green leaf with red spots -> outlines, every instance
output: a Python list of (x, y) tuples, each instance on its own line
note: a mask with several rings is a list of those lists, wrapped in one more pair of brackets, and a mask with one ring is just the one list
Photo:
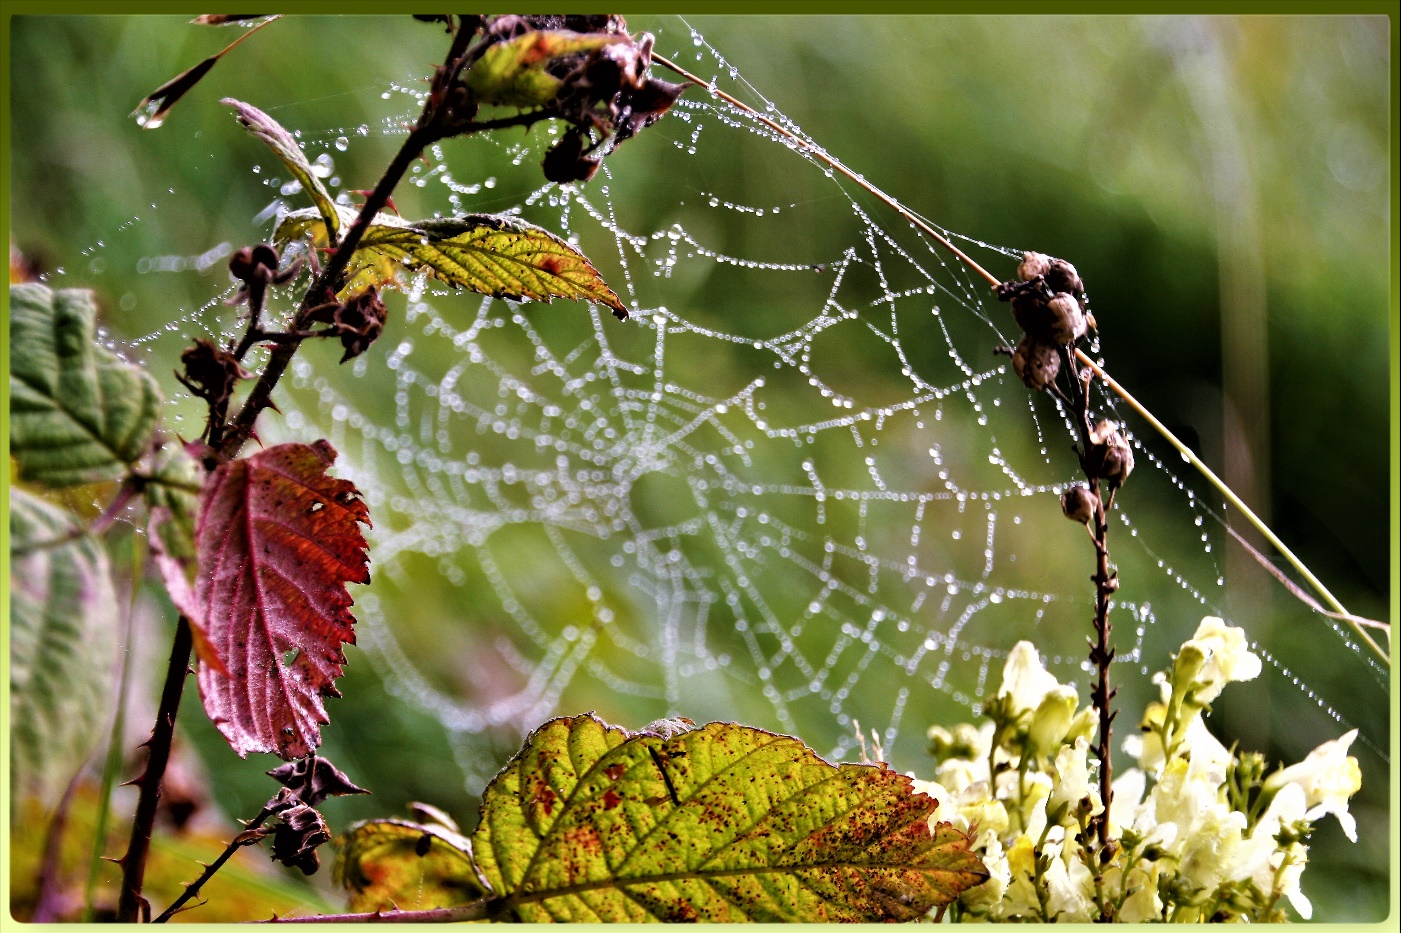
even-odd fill
[(486, 790), (471, 848), (478, 876), (490, 889), (486, 896), (439, 919), (508, 918), (528, 922), (754, 921), (762, 922), (899, 921), (918, 919), (989, 877), (964, 835), (947, 824), (929, 825), (937, 801), (913, 791), (911, 779), (882, 766), (829, 764), (794, 738), (727, 723), (714, 723), (698, 729), (651, 728), (635, 735), (586, 715), (552, 720), (536, 730)]
[(162, 563), (168, 589), (195, 629), (200, 660), (198, 681), (206, 712), (237, 753), (270, 752), (289, 760), (308, 755), (320, 742), (319, 726), (328, 721), (322, 698), (339, 695), (334, 685), (345, 661), (343, 644), (355, 642), (347, 583), (369, 583), (368, 558), (361, 524), (369, 524), (369, 512), (352, 483), (326, 475), (337, 454), (326, 441), (309, 444), (283, 444), (221, 466), (211, 474), (202, 492), (196, 529), (197, 569), (192, 590), (174, 561)]
[(470, 842), (452, 827), (393, 819), (364, 821), (351, 827), (337, 843), (340, 850), (333, 879), (349, 893), (349, 908), (356, 912), (399, 909), (416, 910), (453, 907), (471, 903), (488, 893), (473, 869)]
[(628, 41), (626, 36), (595, 33), (579, 33), (567, 30), (532, 30), (512, 39), (491, 45), (461, 78), (479, 103), (522, 108), (540, 107), (550, 102), (565, 84), (562, 80), (549, 72), (549, 67), (564, 57)]
[[(553, 233), (510, 216), (474, 215), (409, 222), (389, 214), (379, 214), (367, 229), (348, 266), (346, 284), (339, 295), (343, 298), (372, 287), (399, 284), (405, 276), (429, 274), (451, 286), (505, 299), (547, 301), (558, 298), (592, 301), (608, 306), (619, 319), (628, 315), (620, 300), (582, 253)], [(317, 248), (329, 247), (326, 224), (314, 210), (306, 209), (287, 214), (275, 230), (274, 240), (281, 246), (306, 237)], [(354, 222), (354, 213), (343, 208), (342, 228)]]

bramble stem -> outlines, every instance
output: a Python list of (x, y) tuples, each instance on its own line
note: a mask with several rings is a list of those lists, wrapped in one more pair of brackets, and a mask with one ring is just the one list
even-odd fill
[[(337, 291), (342, 277), (359, 243), (380, 211), (386, 206), (393, 191), (409, 168), (428, 146), (448, 136), (485, 129), (485, 125), (472, 126), (468, 131), (448, 125), (452, 117), (451, 108), (445, 105), (444, 97), (468, 53), (468, 46), (475, 33), (475, 26), (464, 15), (459, 22), (443, 66), (439, 70), (422, 113), (397, 153), (362, 206), (359, 214), (305, 294), (289, 330), (294, 334), (305, 331), (310, 323), (310, 313)], [(271, 404), (271, 395), (300, 346), (300, 340), (276, 343), (261, 375), (238, 414), (228, 427), (219, 447), (219, 452), (225, 460), (234, 457), (253, 433), (256, 418)]]
[(182, 614), (178, 622), (152, 736), (146, 743), (149, 751), (146, 769), (138, 780), (140, 794), (127, 853), (120, 861), (123, 871), (117, 918), (119, 922), (132, 923), (149, 919), (149, 904), (141, 894), (147, 857), (164, 774), (169, 760), (176, 718), (191, 657), (193, 642), (190, 624)]
[[(141, 893), (154, 820), (174, 733), (175, 721), (192, 654), (193, 640), (189, 621), (182, 615), (179, 619), (156, 721), (149, 742), (148, 766), (139, 779), (140, 793), (127, 854), (122, 858), (123, 876), (117, 919), (123, 923), (150, 919), (150, 906)], [(427, 146), (447, 135), (444, 126), (449, 111), (441, 105), (441, 93), (431, 95), (419, 120), (362, 207), (356, 219), (302, 299), (289, 332), (295, 335), (307, 329), (312, 312), (337, 290), (355, 249), (407, 170)], [(211, 407), (211, 437), (217, 438), (218, 455), (225, 460), (234, 457), (253, 434), (256, 419), (271, 403), (271, 394), (302, 343), (298, 338), (276, 344), (259, 379), (232, 423)], [(456, 73), (475, 29), (467, 30), (467, 18), (461, 19), (445, 64), (435, 83), (435, 91), (440, 91)], [(245, 353), (251, 344), (250, 338), (260, 330), (261, 301), (250, 301), (250, 325), (240, 349)], [(190, 897), (189, 891), (177, 906)]]
[(436, 922), (441, 923), (478, 921), (492, 916), (496, 898), (483, 898), (465, 905), (453, 907), (422, 910), (395, 910), (358, 913), (331, 914), (284, 918), (274, 917), (263, 923), (415, 923)]
[[(304, 331), (309, 323), (308, 313), (322, 303), (328, 290), (333, 291), (364, 234), (410, 166), (428, 145), (441, 137), (435, 124), (415, 128), (409, 135), (362, 207), (355, 221), (303, 298), (291, 327), (293, 333)], [(261, 375), (238, 414), (229, 425), (219, 448), (220, 454), (227, 459), (235, 457), (251, 435), (257, 418), (271, 403), (271, 395), (300, 346), (300, 340), (276, 343)]]
[(205, 883), (212, 878), (239, 848), (255, 844), (262, 837), (254, 833), (274, 811), (265, 807), (226, 847), (219, 857), (205, 869), (197, 879), (189, 884), (179, 898), (175, 901), (152, 922), (157, 923), (164, 923), (180, 911), (186, 902), (197, 895)]

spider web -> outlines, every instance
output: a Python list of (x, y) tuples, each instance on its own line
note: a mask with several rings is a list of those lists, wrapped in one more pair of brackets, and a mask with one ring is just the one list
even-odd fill
[[(299, 354), (278, 420), (264, 419), (267, 442), (325, 433), (342, 455), (337, 470), (364, 490), (372, 511), (375, 584), (357, 596), (360, 642), (392, 691), (445, 725), (470, 787), (491, 775), (490, 735), (523, 732), (551, 715), (589, 709), (634, 727), (661, 716), (735, 720), (797, 734), (834, 759), (853, 757), (859, 724), (896, 761), (915, 761), (927, 726), (976, 713), (1016, 640), (1032, 639), (1057, 675), (1089, 693), (1084, 644), (1093, 614), (1092, 549), (1083, 529), (1060, 518), (1058, 493), (1078, 476), (1071, 423), (1051, 397), (1031, 395), (992, 348), (1016, 342), (1010, 315), (964, 267), (854, 185), (750, 115), (693, 88), (666, 119), (613, 155), (585, 187), (540, 184), (538, 163), (554, 131), (439, 147), (408, 183), (440, 197), (442, 214), (479, 210), (487, 199), (567, 237), (591, 257), (632, 311), (624, 324), (594, 306), (530, 305), (454, 293), (420, 280), (372, 352), (339, 369), (331, 352)], [(1112, 517), (1111, 550), (1125, 584), (1114, 605), (1117, 670), (1147, 674), (1209, 614), (1225, 615), (1218, 510), (1132, 417), (1101, 395), (1096, 414), (1123, 422), (1139, 464)], [(385, 97), (404, 106), (380, 126), (308, 132), (300, 138), (327, 175), (356, 137), (393, 133), (418, 110), (417, 92), (395, 85)], [(804, 133), (695, 33), (687, 61), (801, 139)], [(235, 324), (215, 301), (133, 344), (161, 357), (201, 329), (226, 340)], [(986, 267), (1010, 279), (1022, 251), (941, 231)], [(1322, 619), (1382, 687), (1387, 677), (1334, 622)], [(281, 195), (263, 221), (292, 206), (294, 187), (266, 178)], [(1345, 725), (1346, 717), (1300, 684), (1324, 715)], [(1258, 643), (1275, 676), (1301, 681)], [(1120, 698), (1135, 713), (1145, 698), (1138, 683)], [(1112, 365), (1112, 351), (1095, 343), (1087, 351)], [(1112, 338), (1112, 314), (1099, 309), (1103, 331)], [(217, 249), (184, 265), (223, 260)], [(723, 233), (742, 214), (741, 235)]]

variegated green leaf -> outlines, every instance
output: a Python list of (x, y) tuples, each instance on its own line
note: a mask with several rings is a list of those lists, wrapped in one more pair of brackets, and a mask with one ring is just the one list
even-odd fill
[(18, 461), (22, 478), (51, 486), (68, 486), (116, 479), (148, 449), (161, 400), (154, 378), (100, 345), (96, 337), (96, 310), (91, 293), (83, 290), (52, 291), (39, 284), (11, 285), (11, 431), (10, 452)]
[[(608, 306), (619, 319), (628, 316), (624, 305), (582, 253), (552, 233), (511, 216), (475, 215), (411, 222), (380, 213), (366, 231), (348, 267), (348, 280), (342, 296), (400, 281), (402, 275), (430, 274), (447, 284), (494, 297), (548, 301), (556, 297), (597, 302)], [(326, 246), (326, 227), (313, 211), (303, 210), (286, 215), (274, 234), (279, 245), (307, 236), (314, 246)]]
[[(717, 722), (695, 730), (688, 721), (663, 721), (632, 734), (587, 715), (555, 719), (538, 728), (487, 788), (471, 842), (453, 846), (462, 864), (439, 841), (452, 833), (445, 828), (380, 820), (356, 828), (337, 876), (351, 889), (357, 909), (391, 911), (384, 919), (417, 919), (398, 910), (426, 882), (437, 894), (418, 909), (435, 909), (434, 920), (508, 919), (526, 922), (753, 921), (761, 922), (898, 921), (918, 919), (989, 877), (965, 835), (947, 824), (930, 824), (938, 802), (913, 790), (911, 779), (880, 765), (830, 765), (796, 739), (738, 725)], [(438, 862), (420, 862), (436, 850)], [(483, 894), (468, 899), (479, 883)]]

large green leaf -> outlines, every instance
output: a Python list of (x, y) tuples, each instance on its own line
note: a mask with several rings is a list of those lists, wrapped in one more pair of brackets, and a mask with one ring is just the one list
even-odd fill
[(463, 82), (474, 94), (480, 103), (525, 108), (539, 107), (549, 102), (561, 88), (563, 81), (547, 72), (547, 68), (559, 58), (576, 53), (592, 51), (610, 44), (627, 41), (627, 37), (619, 35), (586, 34), (563, 30), (529, 31), (513, 39), (493, 45), (473, 64), (463, 77)]
[(487, 893), (472, 865), (470, 841), (447, 826), (388, 819), (366, 821), (352, 826), (339, 843), (341, 850), (335, 867), (335, 880), (350, 894), (350, 910), (358, 912), (398, 909), (417, 910), (459, 906), (477, 900)]
[(154, 428), (161, 399), (153, 377), (100, 345), (96, 338), (96, 309), (90, 292), (81, 290), (52, 291), (38, 284), (11, 285), (11, 454), (18, 460), (21, 477), (51, 486), (67, 486), (115, 479), (146, 451)]
[(333, 235), (340, 229), (340, 218), (335, 203), (319, 178), (314, 172), (297, 140), (284, 128), (260, 109), (232, 98), (225, 98), (220, 101), (232, 107), (240, 124), (269, 147), (285, 165), (313, 201), (319, 216), (329, 225)]
[(522, 921), (900, 921), (918, 918), (988, 876), (964, 835), (947, 825), (928, 826), (937, 802), (911, 790), (911, 780), (882, 766), (830, 765), (796, 739), (722, 722), (678, 734), (629, 734), (587, 715), (553, 720), (537, 730), (486, 791), (472, 848), (483, 876)]
[[(937, 801), (912, 791), (911, 780), (882, 766), (828, 764), (794, 738), (722, 722), (689, 731), (670, 724), (632, 734), (587, 715), (550, 721), (528, 737), (525, 746), (487, 787), (471, 846), (454, 845), (464, 865), (454, 869), (445, 848), (436, 864), (416, 864), (440, 845), (439, 830), (406, 823), (365, 823), (354, 831), (338, 876), (352, 888), (357, 905), (377, 910), (413, 897), (419, 880), (427, 876), (438, 893), (425, 907), (452, 908), (481, 878), (491, 893), (434, 919), (514, 919), (527, 922), (668, 921), (884, 921), (917, 919), (989, 876), (964, 835), (947, 824), (929, 825)], [(457, 871), (458, 888), (445, 895), (445, 872)]]
[(116, 647), (117, 602), (105, 550), (86, 534), (70, 514), (16, 488), (10, 491), (11, 567), (10, 643), (11, 805), (23, 795), (32, 794), (51, 804), (91, 750), (100, 733), (99, 724), (107, 702)]
[[(402, 274), (430, 274), (449, 285), (500, 298), (542, 300), (547, 301), (557, 297), (598, 302), (609, 307), (619, 318), (626, 318), (627, 310), (584, 255), (554, 234), (510, 216), (474, 215), (410, 222), (388, 214), (378, 214), (365, 233), (349, 265), (347, 285), (341, 292), (342, 297), (376, 286), (397, 283)], [(326, 225), (313, 210), (302, 210), (285, 215), (273, 236), (279, 246), (307, 236), (316, 247), (327, 246)], [(352, 222), (354, 213), (347, 212), (342, 223)]]

